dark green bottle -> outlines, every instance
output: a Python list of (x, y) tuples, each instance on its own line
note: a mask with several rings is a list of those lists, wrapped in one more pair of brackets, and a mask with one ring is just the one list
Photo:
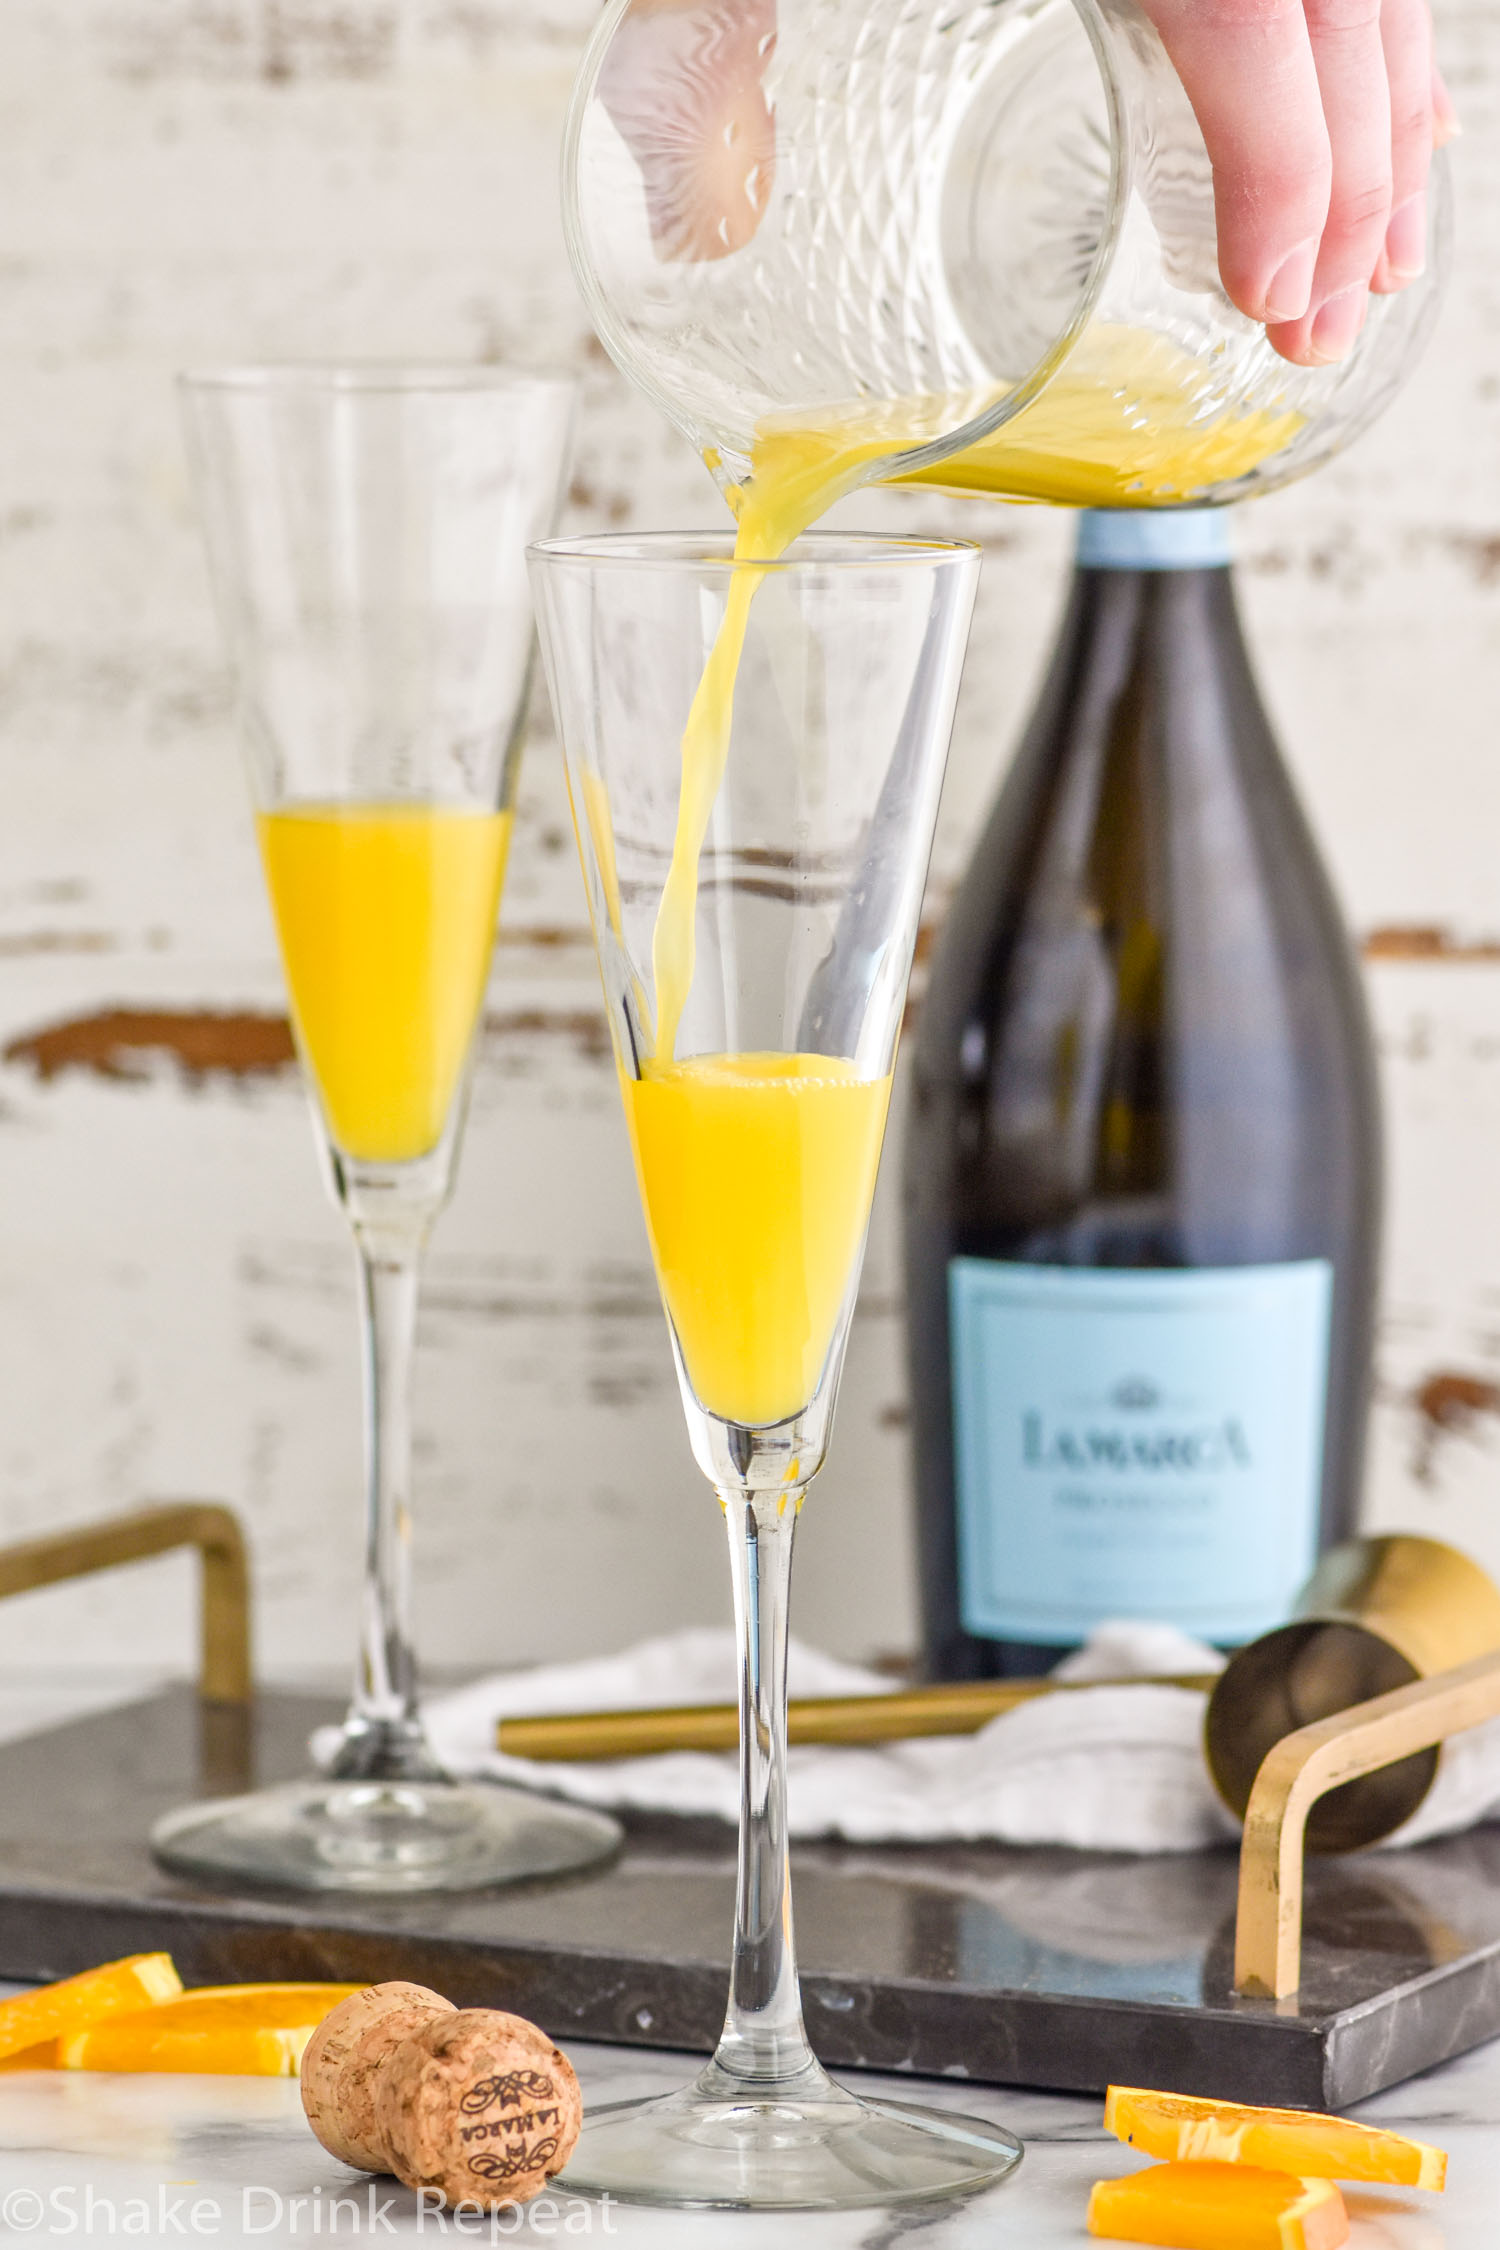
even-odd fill
[(918, 1028), (904, 1171), (910, 1367), (926, 1664), (935, 1678), (1042, 1671), (1107, 1617), (1151, 1618), (1230, 1646), (1279, 1621), (1318, 1550), (1352, 1528), (1359, 1493), (1374, 1313), (1380, 1194), (1380, 1129), (1374, 1053), (1357, 968), (1325, 870), (1272, 736), (1239, 629), (1224, 511), (1085, 513), (1071, 597), (1041, 699), (941, 934)]

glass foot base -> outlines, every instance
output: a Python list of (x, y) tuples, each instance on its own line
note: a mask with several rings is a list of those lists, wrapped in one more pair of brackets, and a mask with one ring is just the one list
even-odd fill
[(465, 1785), (442, 1781), (308, 1780), (251, 1794), (185, 1806), (159, 1820), (151, 1834), (152, 1853), (169, 1870), (223, 1886), (250, 1882), (305, 1890), (386, 1893), (476, 1889), (583, 1868), (612, 1854), (622, 1833), (611, 1817), (495, 1784)]
[(724, 2090), (712, 2066), (695, 2084), (673, 2095), (612, 2105), (586, 2113), (580, 2140), (557, 2184), (571, 2191), (655, 2206), (750, 2210), (855, 2209), (931, 2201), (973, 2192), (1003, 2180), (1021, 2162), (1022, 2144), (1012, 2134), (984, 2120), (914, 2105), (857, 2098), (825, 2077), (818, 2088), (776, 2096)]

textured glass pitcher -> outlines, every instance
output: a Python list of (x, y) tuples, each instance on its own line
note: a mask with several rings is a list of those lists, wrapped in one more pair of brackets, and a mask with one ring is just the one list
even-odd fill
[(1449, 250), (1450, 196), (1445, 161), (1435, 164), (1426, 273), (1398, 295), (1372, 296), (1364, 332), (1340, 365), (1291, 367), (1230, 301), (1219, 280), (1211, 169), (1198, 124), (1154, 28), (1130, 0), (611, 0), (590, 44), (574, 96), (564, 155), (564, 201), (571, 255), (599, 336), (624, 371), (684, 429), (725, 488), (742, 484), (755, 457), (813, 431), (847, 462), (846, 485), (892, 476), (1091, 506), (1225, 502), (1304, 474), (1364, 428), (1400, 386), (1431, 326)]

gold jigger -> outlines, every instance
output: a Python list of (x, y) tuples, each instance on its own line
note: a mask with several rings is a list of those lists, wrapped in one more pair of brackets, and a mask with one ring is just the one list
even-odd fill
[[(1399, 1534), (1353, 1540), (1328, 1551), (1296, 1599), (1292, 1620), (1238, 1651), (1217, 1680), (1205, 1720), (1205, 1754), (1215, 1786), (1230, 1811), (1243, 1820), (1254, 1779), (1267, 1753), (1283, 1736), (1359, 1703), (1455, 1667), (1500, 1647), (1500, 1590), (1479, 1566), (1454, 1547), (1429, 1538)], [(1406, 1820), (1424, 1800), (1437, 1771), (1441, 1749), (1434, 1747), (1345, 1784), (1318, 1801), (1307, 1822), (1307, 1849), (1324, 1853), (1351, 1851), (1379, 1841)]]

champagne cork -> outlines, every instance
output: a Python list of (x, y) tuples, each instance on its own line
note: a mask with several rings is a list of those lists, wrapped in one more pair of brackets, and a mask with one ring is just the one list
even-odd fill
[(315, 2030), (302, 2059), (300, 2077), (303, 2106), (314, 2133), (326, 2149), (342, 2162), (374, 2173), (393, 2169), (376, 2121), (375, 2093), (379, 2072), (397, 2046), (435, 2016), (456, 2013), (452, 2003), (430, 1989), (406, 1982), (389, 1982), (351, 1996), (332, 2011)]
[(317, 2029), (302, 2061), (302, 2099), (310, 2125), (323, 2146), (342, 2161), (365, 2170), (390, 2172), (410, 2188), (438, 2189), (450, 2203), (495, 2208), (530, 2200), (563, 2168), (576, 2142), (582, 2119), (581, 2096), (572, 2066), (544, 2033), (525, 2019), (496, 2010), (458, 2010), (422, 1986), (394, 1983), (369, 1989), (340, 2004)]
[(392, 2154), (394, 2174), (408, 2186), (440, 2189), (451, 2203), (474, 2202), (490, 2207), (529, 2200), (564, 2166), (575, 2145), (582, 2122), (582, 2098), (572, 2066), (544, 2033), (525, 2019), (498, 2011), (473, 2009), (433, 2018), (395, 2049), (380, 2074), (376, 2095), (377, 2126)]

